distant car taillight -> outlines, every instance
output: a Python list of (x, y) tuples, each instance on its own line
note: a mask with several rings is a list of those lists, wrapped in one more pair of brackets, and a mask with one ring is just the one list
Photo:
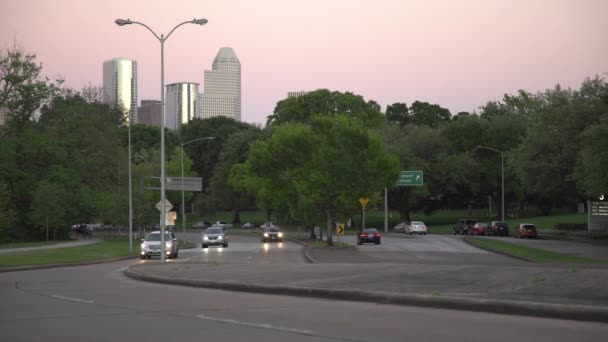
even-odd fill
[(360, 237), (364, 237), (364, 238), (368, 237), (368, 234), (361, 234)]
[(378, 237), (382, 236), (378, 233), (374, 234), (374, 237)]

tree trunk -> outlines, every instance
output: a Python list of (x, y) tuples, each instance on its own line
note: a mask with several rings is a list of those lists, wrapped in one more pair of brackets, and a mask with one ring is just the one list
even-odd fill
[(267, 209), (266, 212), (266, 222), (270, 222), (271, 220), (272, 211), (274, 210), (270, 209)]
[(330, 209), (326, 209), (327, 227), (327, 246), (333, 246), (333, 225), (334, 225)]
[(240, 216), (240, 209), (238, 208), (236, 208), (234, 209), (233, 222), (231, 223), (235, 224), (239, 224), (241, 223)]

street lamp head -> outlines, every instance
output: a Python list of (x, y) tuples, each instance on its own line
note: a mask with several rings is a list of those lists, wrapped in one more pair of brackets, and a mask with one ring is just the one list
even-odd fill
[(200, 25), (204, 25), (208, 23), (208, 20), (203, 18), (199, 19), (194, 19), (193, 18), (192, 23)]
[(129, 19), (116, 19), (115, 22), (118, 26), (122, 26), (130, 24), (132, 24), (132, 21)]

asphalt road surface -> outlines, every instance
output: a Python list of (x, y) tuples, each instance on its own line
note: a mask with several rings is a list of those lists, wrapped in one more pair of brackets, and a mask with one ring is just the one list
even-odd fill
[[(106, 264), (6, 273), (0, 274), (0, 329), (2, 340), (19, 341), (162, 341), (199, 341), (203, 340), (234, 341), (507, 341), (604, 341), (608, 333), (608, 324), (502, 315), (495, 314), (354, 302), (221, 291), (145, 283), (126, 278), (121, 272), (131, 264), (151, 261), (131, 260)], [(264, 245), (255, 238), (233, 236), (229, 246), (221, 251), (216, 247), (205, 252), (199, 248), (190, 251), (182, 250), (178, 262), (188, 259), (200, 259), (207, 262), (246, 263), (267, 265), (291, 263), (296, 267), (302, 263), (299, 245), (289, 243)], [(386, 240), (385, 249), (397, 248), (402, 242)], [(445, 246), (440, 241), (435, 246)], [(188, 267), (197, 267), (195, 262)]]

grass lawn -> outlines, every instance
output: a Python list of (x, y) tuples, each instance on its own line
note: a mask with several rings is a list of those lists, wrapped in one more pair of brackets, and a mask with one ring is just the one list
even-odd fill
[(467, 237), (466, 239), (474, 245), (483, 248), (494, 251), (501, 252), (539, 262), (577, 263), (604, 263), (603, 261), (591, 259), (539, 249), (515, 244), (494, 239), (474, 237)]
[(54, 240), (55, 241), (40, 241), (24, 242), (8, 243), (0, 244), (0, 249), (25, 248), (26, 247), (35, 247), (51, 245), (67, 242), (72, 242), (73, 240), (58, 241)]
[(133, 246), (133, 253), (129, 253), (129, 248), (128, 239), (124, 238), (108, 240), (89, 245), (73, 247), (48, 249), (8, 253), (0, 254), (0, 267), (10, 267), (21, 266), (42, 265), (60, 263), (91, 261), (118, 258), (132, 255), (135, 256), (139, 254), (139, 244), (135, 240)]

